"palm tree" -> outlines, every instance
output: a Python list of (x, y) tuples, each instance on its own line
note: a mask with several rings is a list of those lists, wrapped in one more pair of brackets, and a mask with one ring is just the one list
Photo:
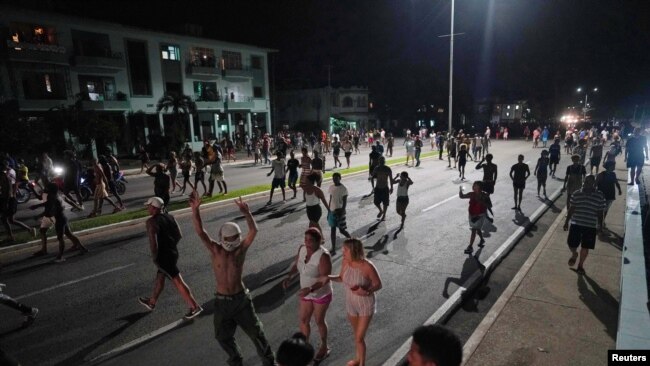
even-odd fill
[(187, 115), (196, 113), (196, 103), (189, 96), (172, 92), (167, 92), (158, 102), (156, 108), (157, 112), (171, 112), (174, 117), (173, 131), (171, 141), (170, 141), (172, 149), (178, 149), (185, 141), (187, 121)]

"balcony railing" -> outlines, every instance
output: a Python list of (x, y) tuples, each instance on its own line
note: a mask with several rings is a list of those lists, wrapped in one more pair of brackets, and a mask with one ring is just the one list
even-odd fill
[(116, 100), (107, 100), (103, 101), (82, 101), (82, 109), (87, 110), (99, 110), (110, 111), (112, 110), (116, 111), (129, 110), (131, 109), (131, 105), (129, 100), (122, 101)]
[(6, 40), (9, 58), (16, 61), (44, 62), (48, 63), (65, 64), (69, 63), (67, 56), (65, 47), (56, 45), (38, 44), (23, 42), (15, 42), (11, 40)]
[(225, 69), (225, 74), (224, 78), (227, 79), (250, 79), (254, 78), (253, 71), (250, 67), (251, 66), (244, 65), (242, 68), (238, 69)]
[(197, 66), (192, 64), (188, 64), (186, 70), (187, 75), (189, 76), (193, 75), (200, 76), (215, 76), (220, 75), (220, 71), (219, 69), (215, 67), (203, 66)]
[(76, 66), (86, 66), (106, 68), (117, 69), (122, 69), (126, 67), (123, 55), (120, 53), (116, 52), (108, 56), (96, 56), (74, 55), (71, 60), (71, 65)]

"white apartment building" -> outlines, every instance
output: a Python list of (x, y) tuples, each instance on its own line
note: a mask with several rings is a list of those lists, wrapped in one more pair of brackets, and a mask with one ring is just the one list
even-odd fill
[(371, 112), (369, 98), (369, 92), (367, 87), (353, 87), (302, 89), (277, 91), (276, 96), (277, 111), (276, 118), (279, 124), (292, 129), (311, 129), (318, 128), (332, 132), (335, 123), (342, 123), (347, 124), (346, 128), (359, 129), (376, 128), (376, 120)]
[(197, 37), (165, 33), (77, 17), (0, 6), (0, 28), (5, 37), (0, 48), (0, 101), (17, 100), (21, 116), (37, 118), (50, 110), (73, 104), (80, 98), (83, 109), (96, 111), (119, 125), (122, 138), (117, 143), (119, 150), (130, 149), (137, 143), (147, 144), (151, 135), (166, 135), (173, 119), (171, 115), (156, 112), (157, 101), (168, 91), (188, 95), (196, 102), (197, 113), (189, 116), (186, 140), (195, 149), (201, 148), (203, 139), (238, 133), (242, 135), (258, 132), (271, 132), (268, 56), (272, 49)]

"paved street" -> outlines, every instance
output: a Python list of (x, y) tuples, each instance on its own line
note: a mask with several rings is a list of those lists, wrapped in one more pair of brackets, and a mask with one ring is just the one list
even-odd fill
[[(179, 267), (185, 279), (206, 311), (192, 322), (180, 322), (186, 306), (174, 289), (168, 284), (153, 314), (137, 303), (137, 296), (149, 296), (155, 271), (150, 259), (143, 225), (123, 228), (85, 238), (91, 254), (72, 258), (63, 264), (52, 264), (50, 258), (34, 260), (27, 258), (4, 268), (2, 277), (7, 293), (42, 309), (33, 327), (21, 331), (19, 313), (0, 307), (0, 340), (2, 347), (27, 365), (76, 365), (95, 359), (107, 365), (225, 364), (225, 355), (213, 337), (212, 316), (215, 284), (208, 256), (192, 229), (189, 214), (178, 214), (177, 218), (185, 236), (179, 245), (180, 256)], [(386, 222), (378, 222), (371, 198), (363, 198), (371, 189), (365, 174), (343, 178), (348, 190), (348, 227), (353, 236), (363, 237), (368, 255), (376, 265), (385, 286), (378, 294), (378, 309), (367, 336), (368, 364), (377, 365), (388, 358), (408, 337), (413, 328), (423, 323), (478, 269), (477, 260), (462, 253), (468, 241), (467, 201), (458, 199), (458, 185), (470, 190), (471, 182), (481, 178), (481, 171), (474, 171), (474, 162), (468, 162), (465, 182), (459, 182), (457, 170), (447, 169), (447, 161), (426, 159), (419, 168), (393, 167), (394, 174), (406, 168), (415, 183), (410, 190), (411, 202), (404, 231), (398, 232), (399, 218), (395, 212), (393, 194)], [(298, 329), (296, 285), (284, 294), (278, 276), (288, 269), (307, 225), (304, 203), (297, 200), (265, 206), (266, 196), (249, 201), (261, 232), (248, 254), (244, 281), (253, 294), (255, 304), (273, 348)], [(512, 190), (508, 173), (518, 154), (523, 153), (532, 171), (542, 149), (531, 149), (529, 143), (520, 141), (495, 141), (491, 149), (500, 171), (493, 197), (495, 222), (484, 227), (487, 246), (475, 254), (479, 261), (486, 259), (527, 220), (527, 216), (545, 203), (536, 197), (536, 179), (529, 178), (522, 205), (523, 215), (512, 210)], [(341, 365), (353, 355), (352, 335), (345, 313), (342, 287), (334, 283), (335, 296), (327, 316), (333, 353), (324, 364)], [(203, 219), (212, 235), (223, 221), (235, 219), (246, 226), (233, 204), (204, 208)], [(249, 340), (240, 330), (236, 336), (244, 354), (246, 365), (258, 365), (259, 361)], [(254, 175), (266, 179), (258, 169), (227, 169), (228, 176), (245, 182)], [(547, 188), (549, 195), (561, 187), (562, 181), (549, 178)], [(144, 178), (135, 178), (128, 188), (135, 195), (134, 185), (152, 183)], [(115, 351), (131, 342), (136, 345), (122, 355)], [(334, 273), (340, 269), (341, 254), (334, 257)], [(557, 172), (563, 172), (569, 159), (564, 155)], [(365, 163), (367, 153), (359, 163)]]

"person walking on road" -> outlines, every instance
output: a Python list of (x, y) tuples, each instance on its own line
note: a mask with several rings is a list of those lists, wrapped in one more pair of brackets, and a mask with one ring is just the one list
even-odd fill
[(463, 186), (459, 186), (459, 198), (464, 199), (469, 199), (469, 226), (471, 231), (470, 242), (468, 246), (464, 251), (465, 254), (471, 254), (473, 251), (473, 244), (477, 235), (480, 239), (478, 246), (482, 248), (485, 243), (485, 241), (482, 235), (482, 228), (486, 214), (487, 208), (491, 206), (489, 197), (483, 190), (483, 183), (480, 181), (475, 181), (472, 186), (472, 191), (467, 193), (463, 193)]
[[(494, 193), (495, 184), (497, 176), (497, 165), (492, 162), (493, 158), (493, 154), (488, 154), (483, 157), (483, 159), (477, 164), (476, 169), (483, 169), (482, 190), (489, 196)], [(492, 213), (491, 205), (486, 208), (494, 218), (494, 213)], [(486, 215), (486, 218), (492, 223), (494, 219)]]
[(338, 167), (342, 167), (342, 164), (339, 158), (342, 146), (341, 142), (337, 139), (339, 138), (335, 136), (333, 139), (332, 146), (332, 152), (334, 159), (334, 168), (336, 168), (338, 163)]
[(456, 139), (452, 136), (454, 135), (450, 135), (449, 139), (447, 140), (448, 162), (448, 168), (451, 168), (451, 159), (455, 160), (454, 161), (454, 169), (456, 168), (457, 160), (457, 146)]
[(64, 235), (72, 241), (73, 245), (69, 251), (80, 251), (81, 255), (88, 252), (87, 248), (81, 244), (80, 240), (72, 232), (68, 224), (68, 220), (64, 213), (63, 203), (59, 195), (58, 186), (54, 183), (48, 183), (46, 190), (47, 197), (45, 202), (30, 206), (31, 211), (43, 207), (44, 211), (36, 217), (41, 219), (40, 231), (41, 237), (41, 250), (33, 254), (33, 256), (42, 256), (47, 254), (47, 232), (54, 225), (59, 245), (59, 250), (55, 262), (59, 263), (65, 261), (63, 257), (65, 246)]
[(204, 196), (207, 192), (207, 188), (205, 184), (205, 159), (202, 157), (200, 152), (195, 152), (194, 155), (195, 173), (194, 186), (193, 190), (198, 190), (198, 183), (202, 184), (204, 191)]
[[(159, 163), (148, 168), (146, 172), (150, 176), (154, 177), (154, 195), (162, 199), (164, 203), (163, 211), (166, 211), (170, 200), (171, 179), (165, 172), (165, 168), (163, 164)], [(155, 169), (155, 173), (151, 171)]]
[(162, 199), (158, 197), (152, 197), (145, 203), (150, 217), (146, 222), (146, 228), (149, 241), (149, 245), (153, 261), (157, 268), (157, 272), (152, 297), (141, 297), (137, 300), (150, 311), (154, 311), (158, 299), (163, 290), (166, 277), (174, 284), (182, 298), (190, 307), (189, 311), (185, 314), (184, 318), (188, 320), (197, 316), (204, 310), (196, 301), (190, 289), (183, 279), (177, 265), (179, 254), (178, 256), (177, 244), (182, 239), (182, 234), (177, 222), (173, 216), (162, 211), (164, 207), (164, 203)]
[(178, 168), (178, 160), (177, 155), (175, 151), (171, 151), (169, 155), (169, 157), (167, 165), (167, 169), (170, 173), (170, 176), (172, 184), (172, 188), (171, 192), (173, 193), (177, 187), (182, 189), (181, 185), (177, 182)]
[(538, 160), (536, 166), (534, 170), (534, 174), (537, 178), (537, 196), (540, 197), (540, 188), (544, 187), (543, 188), (544, 197), (547, 197), (546, 188), (546, 183), (548, 175), (548, 169), (549, 163), (548, 152), (545, 148), (541, 153), (541, 157)]
[(598, 138), (593, 138), (593, 144), (590, 150), (590, 174), (593, 174), (594, 167), (596, 169), (596, 173), (598, 175), (603, 153), (603, 146)]
[(620, 185), (618, 179), (614, 170), (614, 164), (611, 162), (605, 162), (604, 166), (605, 170), (599, 173), (596, 177), (596, 184), (597, 190), (602, 193), (606, 201), (606, 206), (604, 210), (603, 220), (606, 218), (608, 211), (616, 197), (615, 192), (615, 188), (619, 189), (618, 190), (618, 194), (621, 195), (622, 193)]
[(413, 166), (415, 166), (415, 144), (410, 135), (407, 135), (405, 140), (404, 143), (406, 151), (406, 161), (405, 165), (409, 167), (409, 158), (411, 161)]
[(240, 198), (234, 202), (245, 217), (248, 227), (248, 234), (242, 239), (241, 227), (233, 222), (225, 222), (218, 231), (218, 241), (214, 240), (205, 230), (200, 213), (201, 200), (195, 191), (190, 194), (190, 206), (192, 210), (193, 224), (195, 231), (210, 254), (212, 266), (216, 280), (216, 293), (214, 319), (215, 336), (220, 345), (228, 355), (228, 365), (233, 366), (243, 366), (243, 358), (234, 336), (237, 326), (240, 326), (253, 342), (264, 366), (275, 366), (275, 357), (264, 332), (262, 324), (255, 311), (249, 290), (245, 288), (242, 279), (246, 254), (252, 245), (258, 231), (257, 225), (251, 213), (248, 205)]
[[(3, 290), (6, 285), (0, 282), (0, 304), (1, 304), (21, 312), (24, 318), (22, 326), (23, 328), (27, 327), (33, 323), (39, 312), (38, 308), (26, 305), (16, 300), (10, 296), (4, 293)], [(5, 365), (1, 362), (0, 365)], [(2, 360), (0, 357), (0, 361)]]
[(444, 148), (444, 144), (445, 140), (443, 133), (439, 132), (438, 132), (436, 136), (436, 142), (438, 149), (439, 156), (439, 160), (443, 160), (442, 156)]
[[(595, 247), (597, 233), (602, 231), (603, 217), (603, 213), (607, 206), (605, 198), (601, 192), (596, 190), (595, 184), (597, 179), (592, 175), (587, 175), (581, 189), (574, 192), (571, 197), (571, 204), (567, 214), (563, 229), (569, 231), (567, 241), (570, 250), (572, 254), (567, 264), (571, 267), (575, 264), (579, 257), (578, 265), (575, 271), (579, 274), (585, 274), (584, 263), (588, 255), (590, 248), (592, 251)], [(578, 254), (578, 247), (582, 248)]]
[(312, 160), (311, 161), (311, 174), (316, 174), (318, 177), (317, 183), (318, 187), (320, 187), (322, 183), (323, 178), (324, 164), (324, 159), (322, 159), (320, 154), (318, 152), (314, 151), (314, 156)]
[[(385, 165), (385, 159), (383, 156), (379, 158), (379, 165), (374, 170), (372, 174), (372, 179), (376, 181), (374, 192), (374, 200), (373, 202), (379, 211), (377, 217), (380, 221), (384, 221), (389, 204), (390, 198), (390, 194), (392, 194), (394, 182), (392, 178), (392, 171), (389, 167)], [(389, 185), (390, 182), (390, 189)]]
[(99, 165), (100, 165), (106, 179), (107, 187), (108, 191), (112, 194), (116, 201), (119, 206), (114, 209), (113, 213), (121, 211), (125, 209), (122, 199), (117, 191), (117, 187), (114, 176), (114, 173), (107, 159), (104, 155), (99, 155), (98, 159)]
[(573, 164), (568, 166), (567, 168), (563, 186), (563, 190), (566, 190), (567, 194), (567, 208), (569, 208), (571, 204), (571, 196), (574, 192), (582, 187), (584, 179), (586, 175), (586, 170), (583, 164), (580, 163), (580, 155), (572, 155), (571, 158)]
[(555, 178), (555, 173), (561, 157), (561, 150), (560, 141), (557, 137), (549, 148), (549, 159), (550, 173), (553, 178)]
[(94, 180), (94, 204), (93, 211), (87, 216), (90, 218), (95, 217), (101, 215), (104, 200), (108, 201), (114, 208), (113, 214), (121, 210), (115, 203), (108, 195), (107, 188), (108, 184), (107, 182), (107, 178), (102, 167), (98, 162), (97, 158), (91, 158), (91, 165), (93, 166)]
[(299, 302), (299, 314), (300, 330), (309, 341), (311, 328), (310, 321), (314, 318), (320, 337), (320, 347), (314, 358), (314, 362), (319, 362), (328, 357), (331, 351), (328, 345), (328, 326), (326, 320), (326, 314), (332, 299), (332, 287), (330, 281), (322, 280), (331, 274), (332, 266), (330, 253), (322, 245), (322, 234), (317, 228), (309, 228), (304, 235), (304, 244), (299, 247), (298, 253), (286, 278), (282, 283), (284, 290), (288, 287), (294, 277), (299, 274), (300, 282), (300, 288), (298, 292)]
[(288, 180), (287, 184), (289, 188), (293, 190), (293, 195), (292, 199), (295, 199), (297, 195), (297, 191), (298, 173), (298, 168), (300, 164), (296, 158), (293, 149), (290, 152), (290, 158), (287, 162)]
[(15, 215), (17, 211), (16, 188), (16, 174), (14, 170), (8, 166), (6, 159), (0, 163), (0, 218), (8, 236), (9, 242), (15, 242), (15, 237), (11, 225), (16, 225), (21, 227), (31, 233), (36, 238), (36, 233), (35, 229), (22, 222), (15, 219)]
[(404, 227), (406, 216), (406, 209), (409, 203), (408, 190), (413, 183), (405, 170), (398, 175), (395, 176), (393, 180), (397, 185), (397, 190), (396, 209), (397, 213), (401, 216), (401, 223), (400, 228)]
[(627, 166), (630, 170), (630, 181), (627, 185), (640, 184), (639, 178), (641, 174), (644, 163), (644, 152), (646, 162), (649, 158), (647, 142), (646, 136), (640, 134), (640, 128), (636, 127), (633, 132), (633, 136), (628, 139), (625, 148), (625, 161), (627, 162)]
[(381, 154), (376, 151), (376, 149), (375, 145), (371, 145), (371, 152), (369, 155), (369, 177), (368, 179), (371, 183), (372, 191), (371, 189), (371, 194), (374, 193), (375, 188), (374, 181), (372, 177), (375, 169), (379, 164), (379, 159), (381, 158)]
[(185, 194), (185, 192), (187, 185), (189, 185), (191, 190), (195, 189), (194, 185), (190, 182), (190, 177), (192, 166), (191, 158), (186, 156), (184, 156), (180, 163), (181, 171), (183, 178), (183, 183), (181, 189), (181, 195)]
[(467, 145), (463, 143), (463, 144), (460, 145), (460, 150), (458, 153), (458, 165), (459, 177), (463, 182), (465, 179), (465, 175), (464, 177), (466, 162), (467, 164), (467, 160), (469, 153), (467, 149)]
[(387, 146), (386, 155), (388, 155), (390, 157), (394, 156), (393, 155), (393, 150), (395, 141), (392, 133), (388, 133), (387, 141), (386, 146)]
[[(64, 153), (64, 168), (65, 166), (63, 181), (63, 193), (65, 201), (73, 206), (72, 211), (84, 211), (83, 201), (80, 190), (80, 176), (82, 171), (82, 167), (80, 163), (77, 159), (74, 152), (70, 150), (66, 150)], [(75, 193), (77, 201), (72, 198), (71, 193)]]
[(529, 166), (523, 162), (524, 156), (520, 154), (518, 157), (518, 163), (514, 164), (511, 168), (509, 175), (513, 182), (514, 200), (514, 206), (512, 209), (516, 210), (521, 211), (521, 202), (523, 197), (523, 193), (525, 186), (526, 181), (530, 174)]
[(344, 151), (344, 155), (345, 157), (347, 166), (346, 169), (350, 169), (350, 158), (352, 154), (353, 147), (352, 142), (351, 142), (349, 137), (345, 137), (343, 142), (342, 145), (342, 150)]
[(331, 228), (331, 248), (330, 252), (333, 257), (336, 253), (336, 232), (337, 228), (347, 239), (351, 237), (347, 230), (346, 217), (346, 211), (348, 191), (346, 187), (341, 182), (341, 174), (337, 172), (332, 175), (333, 184), (329, 188), (329, 206), (328, 223)]
[(219, 193), (227, 194), (227, 185), (224, 178), (224, 169), (222, 163), (223, 156), (219, 150), (215, 149), (215, 150), (211, 164), (208, 189), (206, 196), (211, 197), (213, 193), (215, 182), (217, 183), (219, 189)]
[(423, 143), (419, 136), (416, 136), (414, 141), (415, 161), (415, 166), (418, 167), (420, 166), (420, 158), (421, 152), (423, 145)]
[(272, 161), (271, 171), (266, 175), (269, 176), (275, 172), (272, 182), (268, 204), (268, 205), (272, 204), (272, 201), (274, 190), (279, 187), (281, 190), (283, 198), (283, 202), (287, 201), (286, 200), (285, 185), (286, 187), (286, 163), (282, 152), (278, 151), (276, 154), (276, 159)]
[(307, 179), (307, 183), (303, 188), (306, 205), (306, 211), (309, 222), (309, 227), (316, 227), (322, 234), (322, 230), (319, 221), (322, 215), (322, 210), (320, 204), (321, 201), (328, 212), (329, 217), (329, 206), (326, 200), (323, 191), (315, 185), (318, 178), (316, 174), (311, 174)]
[(362, 242), (354, 237), (344, 240), (343, 247), (343, 261), (341, 270), (338, 275), (330, 275), (326, 278), (335, 282), (341, 282), (345, 286), (346, 298), (346, 311), (352, 327), (356, 351), (356, 357), (347, 363), (348, 366), (366, 366), (366, 346), (365, 337), (372, 318), (376, 311), (376, 292), (382, 288), (382, 281), (374, 264), (366, 258)]

